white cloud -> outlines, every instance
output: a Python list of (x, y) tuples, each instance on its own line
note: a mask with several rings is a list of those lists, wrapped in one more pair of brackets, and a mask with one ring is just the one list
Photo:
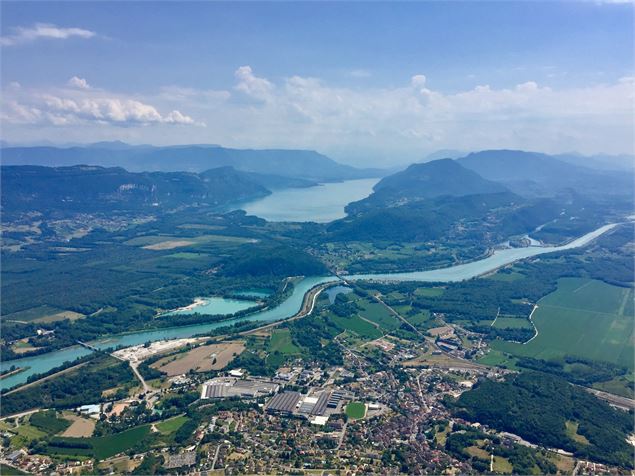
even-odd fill
[(74, 27), (67, 28), (63, 27), (59, 27), (53, 24), (43, 23), (37, 23), (30, 27), (13, 27), (14, 34), (0, 37), (0, 45), (5, 46), (12, 46), (42, 39), (55, 39), (59, 40), (71, 38), (78, 38), (87, 39), (95, 37), (97, 34), (92, 31), (80, 28)]
[(177, 110), (162, 114), (156, 107), (139, 99), (92, 88), (82, 78), (74, 77), (68, 82), (69, 89), (51, 89), (46, 91), (20, 90), (5, 90), (2, 112), (3, 121), (10, 124), (53, 125), (57, 126), (97, 124), (124, 127), (158, 124), (202, 125), (189, 116)]
[(237, 83), (235, 89), (244, 93), (258, 100), (266, 101), (270, 99), (274, 88), (273, 84), (266, 79), (257, 77), (254, 75), (250, 66), (240, 66), (235, 72), (235, 76)]
[[(449, 93), (438, 90), (432, 80), (421, 74), (404, 78), (401, 85), (389, 88), (347, 87), (336, 86), (318, 78), (291, 76), (275, 82), (260, 76), (248, 65), (236, 70), (233, 92), (168, 86), (145, 96), (116, 94), (93, 88), (88, 90), (73, 88), (32, 91), (25, 87), (14, 90), (5, 87), (2, 103), (5, 138), (12, 141), (59, 139), (61, 124), (83, 124), (83, 128), (67, 127), (63, 133), (66, 141), (125, 139), (136, 133), (134, 141), (150, 143), (217, 143), (233, 147), (266, 148), (313, 148), (341, 160), (356, 159), (358, 165), (391, 165), (420, 159), (426, 152), (439, 149), (478, 150), (492, 148), (514, 148), (552, 152), (570, 151), (620, 153), (633, 152), (633, 102), (635, 78), (627, 77), (612, 82), (581, 87), (550, 88), (530, 80), (503, 88), (482, 84), (466, 90)], [(200, 125), (208, 127), (182, 127), (174, 134), (173, 124)], [(39, 127), (24, 127), (19, 124), (35, 124)]]
[(79, 76), (72, 76), (74, 77), (70, 78), (67, 84), (71, 87), (82, 89), (90, 89), (91, 87), (88, 83), (86, 79), (78, 77)]

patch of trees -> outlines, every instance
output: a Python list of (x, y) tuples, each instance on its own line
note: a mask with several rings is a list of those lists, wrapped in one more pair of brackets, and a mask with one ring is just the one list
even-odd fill
[[(309, 318), (301, 319), (288, 323), (292, 339), (297, 346), (301, 347), (308, 357), (317, 361), (331, 365), (341, 365), (343, 362), (341, 351), (338, 345), (331, 340), (336, 336), (341, 333), (343, 329), (339, 328), (336, 324), (326, 317), (322, 319)], [(328, 341), (327, 345), (323, 345), (322, 341)]]
[(537, 359), (526, 357), (522, 357), (517, 360), (516, 365), (520, 367), (532, 370), (552, 374), (564, 378), (569, 381), (580, 385), (589, 386), (594, 383), (607, 381), (626, 374), (628, 369), (607, 362), (595, 361), (572, 356), (565, 356), (562, 361)]
[[(106, 401), (102, 394), (104, 390), (128, 384), (134, 380), (134, 376), (127, 362), (119, 362), (110, 357), (101, 356), (75, 371), (70, 372), (9, 394), (5, 393), (2, 396), (2, 414), (11, 414), (35, 408), (69, 408)], [(122, 387), (118, 392), (108, 397), (112, 400), (125, 397), (128, 392)]]
[(328, 274), (328, 270), (323, 263), (303, 251), (287, 246), (273, 246), (260, 249), (234, 256), (224, 264), (222, 273), (227, 276), (276, 276), (280, 277), (295, 276), (318, 276)]
[[(462, 394), (453, 406), (454, 414), (468, 420), (483, 423), (499, 430), (514, 433), (535, 444), (547, 447), (558, 448), (573, 452), (576, 456), (626, 468), (633, 468), (632, 448), (626, 441), (627, 435), (634, 430), (632, 415), (615, 409), (579, 387), (573, 386), (561, 378), (541, 373), (526, 372), (510, 376), (503, 382), (484, 380), (471, 390)], [(566, 421), (578, 422), (578, 432), (590, 442), (586, 444), (574, 440), (566, 429)]]

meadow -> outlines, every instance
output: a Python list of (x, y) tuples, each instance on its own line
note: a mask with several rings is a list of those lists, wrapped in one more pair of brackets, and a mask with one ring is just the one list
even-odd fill
[(563, 278), (558, 281), (558, 289), (540, 300), (538, 309), (534, 312), (533, 319), (538, 331), (538, 336), (526, 345), (500, 341), (492, 343), (494, 349), (514, 355), (546, 360), (561, 359), (566, 355), (606, 362), (633, 369), (633, 343), (634, 317), (632, 304), (633, 300), (633, 289), (614, 286), (596, 280), (577, 278)]

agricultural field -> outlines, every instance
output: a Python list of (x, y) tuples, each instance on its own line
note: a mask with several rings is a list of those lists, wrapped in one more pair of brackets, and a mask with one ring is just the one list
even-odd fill
[(34, 414), (30, 416), (29, 421), (31, 425), (49, 434), (55, 434), (65, 431), (72, 423), (66, 419), (58, 417), (55, 411), (51, 410), (34, 413)]
[(85, 317), (85, 315), (77, 312), (59, 309), (46, 305), (39, 306), (20, 311), (3, 316), (3, 320), (24, 323), (28, 323), (32, 322), (37, 323), (48, 323), (60, 321), (65, 319), (74, 320), (80, 319)]
[(51, 455), (68, 456), (80, 456), (94, 457), (99, 460), (103, 460), (141, 444), (142, 440), (150, 433), (150, 425), (143, 425), (118, 433), (101, 437), (81, 438), (53, 437), (50, 441), (45, 452)]
[(538, 301), (538, 308), (533, 315), (533, 320), (538, 330), (538, 336), (526, 345), (500, 341), (493, 342), (492, 347), (496, 350), (519, 356), (523, 356), (546, 360), (562, 358), (566, 355), (607, 362), (633, 369), (633, 336), (635, 320), (633, 313), (633, 289), (614, 286), (596, 280), (577, 278), (564, 278), (559, 281), (557, 290)]
[(358, 335), (363, 338), (371, 339), (375, 339), (382, 336), (384, 334), (372, 323), (365, 320), (356, 315), (348, 317), (342, 317), (334, 315), (329, 315), (330, 319), (338, 326), (342, 328), (350, 331)]
[(362, 317), (378, 324), (380, 327), (389, 331), (396, 329), (400, 326), (400, 322), (383, 304), (376, 302), (372, 302), (365, 299), (358, 299), (357, 304), (362, 308), (359, 312), (360, 317)]
[(245, 348), (244, 342), (240, 341), (234, 341), (200, 346), (186, 352), (165, 357), (152, 364), (151, 367), (167, 374), (168, 377), (184, 374), (192, 370), (198, 372), (205, 372), (213, 370), (221, 370), (237, 356), (243, 352)]
[(68, 437), (91, 437), (94, 431), (96, 422), (90, 418), (81, 417), (76, 415), (68, 415), (64, 417), (72, 422), (70, 426), (61, 434), (61, 436)]

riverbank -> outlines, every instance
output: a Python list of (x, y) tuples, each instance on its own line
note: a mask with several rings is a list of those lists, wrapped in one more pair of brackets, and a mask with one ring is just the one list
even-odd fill
[(19, 367), (15, 369), (1, 374), (0, 375), (0, 380), (4, 379), (22, 372), (26, 370), (27, 370), (28, 367)]

